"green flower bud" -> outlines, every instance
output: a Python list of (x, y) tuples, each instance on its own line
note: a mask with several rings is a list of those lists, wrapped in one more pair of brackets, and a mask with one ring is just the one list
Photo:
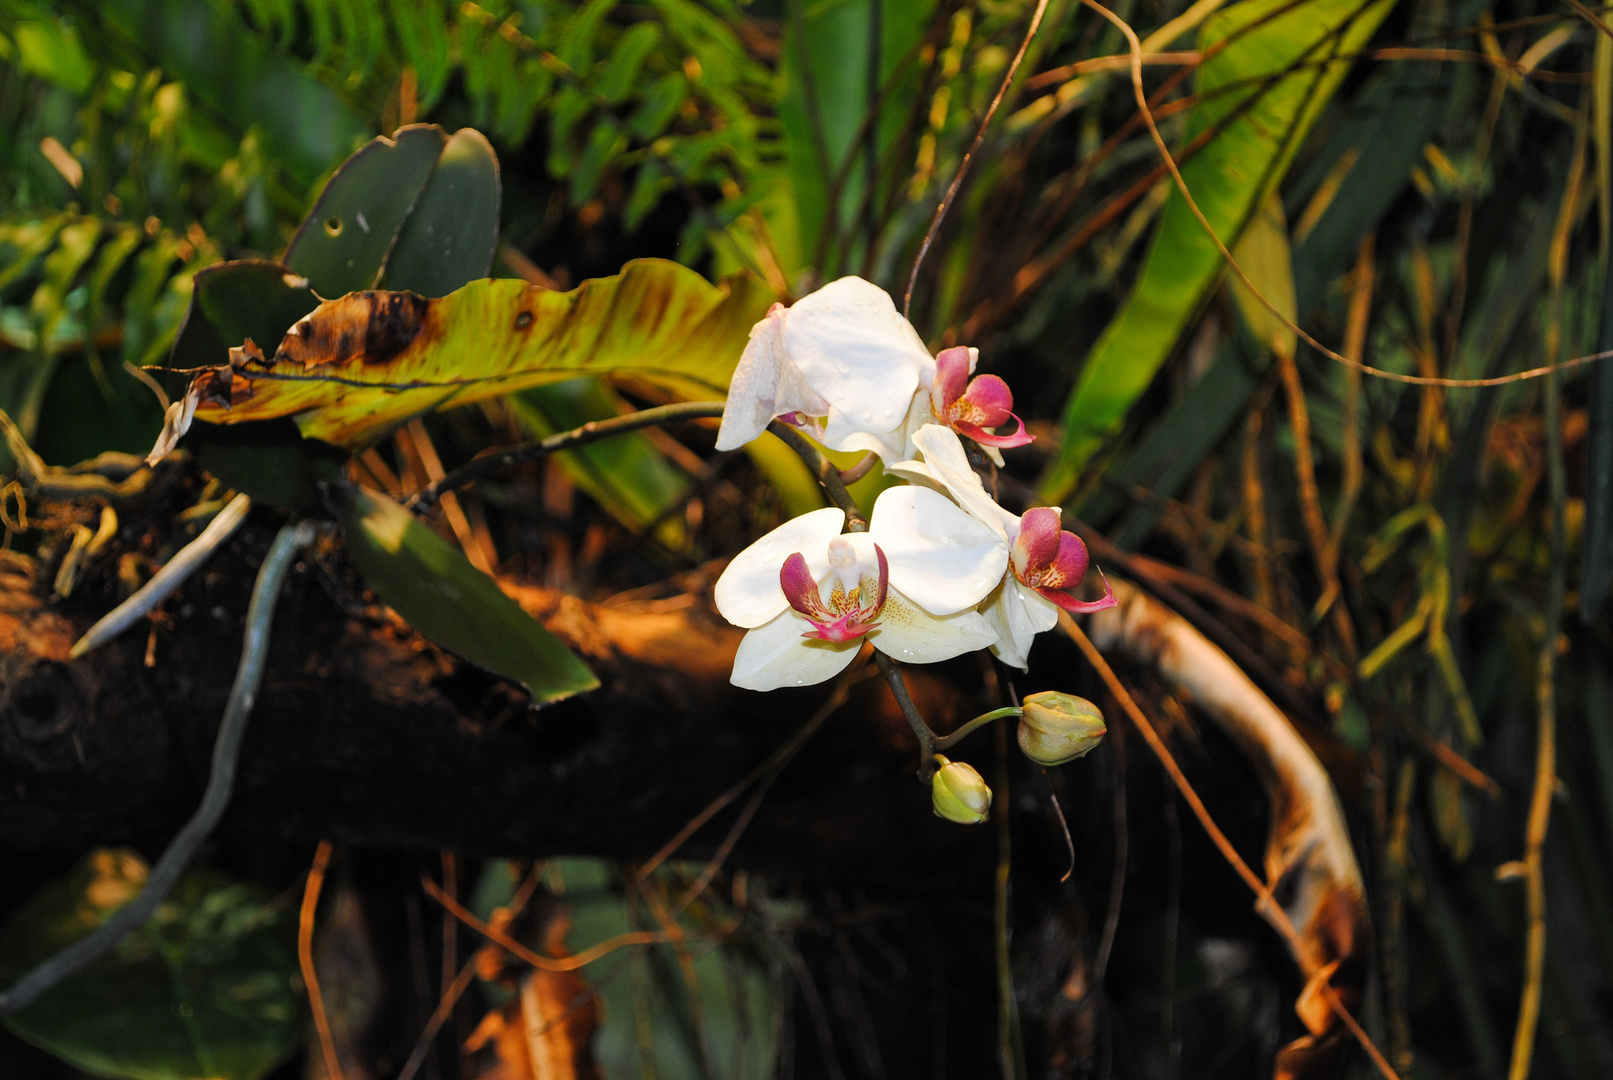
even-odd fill
[(1018, 731), (1018, 742), (1026, 757), (1045, 766), (1056, 766), (1083, 756), (1096, 747), (1106, 733), (1104, 718), (1095, 705), (1085, 699), (1053, 691), (1029, 695), (1023, 702), (1023, 716)]
[(992, 800), (992, 792), (975, 769), (966, 763), (954, 762), (936, 754), (940, 766), (932, 779), (932, 805), (937, 816), (961, 824), (979, 824), (987, 819)]

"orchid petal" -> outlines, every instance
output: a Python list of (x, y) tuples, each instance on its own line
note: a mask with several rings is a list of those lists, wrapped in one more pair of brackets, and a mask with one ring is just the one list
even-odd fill
[(714, 593), (717, 609), (730, 623), (748, 629), (760, 626), (784, 611), (789, 606), (778, 576), (785, 560), (793, 552), (802, 553), (813, 581), (819, 579), (829, 570), (827, 542), (839, 534), (845, 523), (844, 511), (831, 507), (809, 512), (774, 529), (737, 555), (716, 582)]
[(945, 349), (935, 357), (936, 373), (930, 389), (930, 398), (937, 414), (944, 414), (949, 406), (965, 395), (970, 374), (975, 364), (978, 350), (961, 346)]
[(979, 376), (972, 380), (956, 403), (964, 408), (957, 410), (962, 418), (985, 427), (995, 427), (1006, 422), (1012, 414), (1012, 394), (1006, 382), (996, 375), (987, 374)]
[(1088, 568), (1090, 557), (1086, 545), (1080, 538), (1069, 532), (1060, 532), (1056, 557), (1051, 562), (1050, 573), (1043, 573), (1042, 584), (1057, 588), (1075, 588), (1080, 584)]
[(924, 456), (924, 465), (929, 475), (939, 482), (961, 507), (1008, 541), (1017, 534), (1019, 519), (999, 506), (985, 490), (979, 477), (968, 463), (967, 456), (956, 433), (938, 424), (923, 426), (911, 439)]
[(1003, 578), (1007, 565), (1007, 544), (1001, 536), (936, 492), (915, 485), (887, 488), (876, 501), (867, 535), (876, 540), (888, 559), (892, 586), (934, 615), (947, 615), (976, 605)]
[(750, 630), (742, 640), (736, 654), (731, 683), (742, 688), (763, 691), (786, 687), (816, 684), (832, 678), (852, 663), (861, 647), (861, 639), (840, 643), (805, 639), (800, 635), (812, 625), (791, 611), (786, 611), (765, 624)]
[(1058, 509), (1047, 507), (1034, 507), (1027, 510), (1020, 520), (1020, 530), (1014, 545), (1013, 560), (1016, 571), (1023, 577), (1051, 565), (1059, 553), (1061, 540), (1061, 518)]
[(895, 659), (906, 662), (932, 663), (991, 646), (998, 635), (977, 611), (966, 610), (944, 617), (932, 616), (893, 587), (889, 592), (879, 627), (869, 633), (868, 639), (876, 648)]
[(825, 415), (829, 406), (808, 384), (803, 375), (789, 359), (785, 346), (785, 309), (777, 305), (752, 328), (748, 342), (732, 377), (717, 439), (718, 450), (736, 449), (760, 436), (774, 417), (797, 411), (813, 416)]
[(1028, 654), (1036, 635), (1051, 629), (1057, 622), (1057, 606), (1032, 590), (1027, 589), (1009, 574), (997, 591), (993, 592), (982, 606), (981, 613), (999, 637), (992, 650), (1003, 662), (1024, 670), (1028, 670)]
[(844, 277), (801, 299), (785, 313), (783, 342), (788, 355), (813, 389), (841, 413), (849, 429), (877, 432), (893, 431), (901, 422), (922, 379), (935, 369), (927, 348), (884, 290), (858, 277)]

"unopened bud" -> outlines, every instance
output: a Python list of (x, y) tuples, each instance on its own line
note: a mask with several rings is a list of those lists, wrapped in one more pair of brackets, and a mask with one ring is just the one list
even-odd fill
[(967, 763), (953, 762), (937, 754), (940, 766), (932, 779), (932, 805), (937, 816), (961, 824), (978, 824), (986, 820), (992, 802), (992, 792), (978, 772)]
[(1018, 731), (1018, 742), (1026, 757), (1044, 766), (1056, 766), (1086, 755), (1099, 744), (1106, 732), (1104, 719), (1098, 708), (1086, 699), (1052, 691), (1029, 695), (1023, 702), (1023, 715)]

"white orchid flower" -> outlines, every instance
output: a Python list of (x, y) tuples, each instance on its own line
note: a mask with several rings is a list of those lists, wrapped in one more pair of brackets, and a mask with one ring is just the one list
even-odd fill
[(1059, 608), (1076, 613), (1091, 612), (1114, 606), (1116, 601), (1106, 580), (1104, 597), (1095, 601), (1080, 601), (1068, 591), (1080, 587), (1089, 564), (1089, 553), (1082, 539), (1062, 529), (1058, 509), (1046, 507), (1031, 508), (1020, 518), (1001, 508), (987, 492), (968, 460), (957, 434), (948, 428), (931, 424), (922, 428), (911, 437), (924, 458), (894, 464), (890, 471), (917, 482), (931, 485), (948, 494), (970, 515), (988, 527), (1012, 548), (1006, 574), (982, 606), (981, 612), (998, 636), (991, 650), (1007, 664), (1028, 670), (1028, 652), (1036, 635), (1055, 626)]
[[(719, 450), (736, 449), (761, 435), (770, 421), (782, 416), (802, 425), (824, 445), (833, 450), (872, 449), (869, 437), (889, 436), (903, 426), (918, 390), (931, 384), (936, 364), (922, 340), (883, 289), (855, 276), (838, 279), (786, 308), (778, 304), (754, 327), (732, 379), (716, 445)], [(905, 437), (896, 444), (896, 456), (904, 456)]]
[(891, 657), (908, 662), (936, 662), (992, 645), (997, 635), (974, 607), (1003, 579), (1009, 550), (1002, 536), (937, 493), (924, 487), (902, 486), (885, 490), (876, 502), (867, 533), (841, 534), (846, 515), (836, 507), (813, 511), (775, 529), (735, 557), (715, 584), (717, 610), (730, 622), (748, 630), (738, 650), (731, 682), (746, 689), (765, 690), (824, 682), (851, 664), (865, 639)]

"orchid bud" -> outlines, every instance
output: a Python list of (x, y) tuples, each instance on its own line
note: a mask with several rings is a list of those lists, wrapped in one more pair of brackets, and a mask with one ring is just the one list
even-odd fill
[(1099, 744), (1106, 732), (1103, 716), (1096, 706), (1086, 699), (1054, 691), (1047, 691), (1027, 696), (1023, 702), (1023, 715), (1018, 731), (1018, 742), (1026, 757), (1044, 766), (1056, 766), (1086, 755)]
[(978, 772), (966, 763), (951, 761), (937, 754), (936, 759), (940, 766), (932, 779), (932, 805), (937, 816), (961, 824), (977, 824), (986, 821), (992, 801), (992, 792)]

